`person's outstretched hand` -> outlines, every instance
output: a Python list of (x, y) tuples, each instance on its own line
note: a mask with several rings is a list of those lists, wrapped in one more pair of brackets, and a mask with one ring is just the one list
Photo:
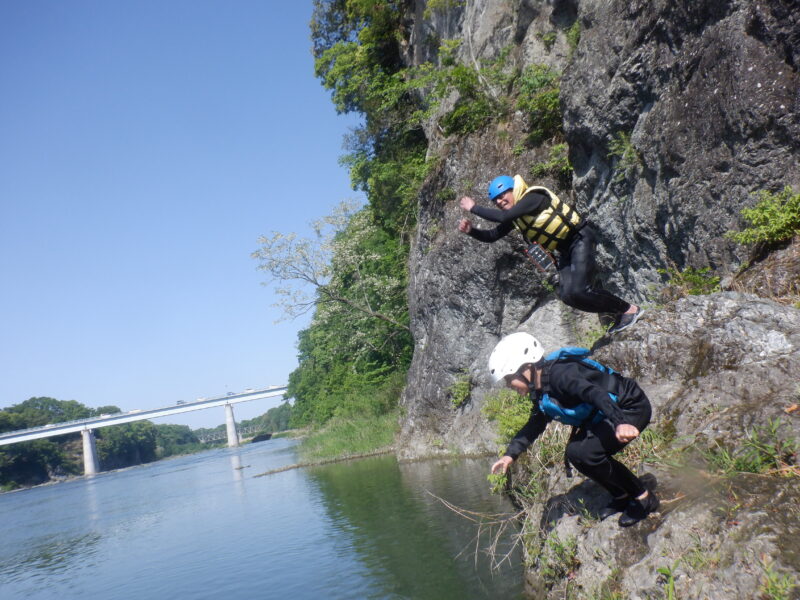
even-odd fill
[(459, 231), (463, 233), (468, 234), (471, 230), (472, 227), (470, 222), (466, 219), (461, 219), (458, 226)]
[(472, 198), (464, 196), (460, 199), (459, 203), (461, 208), (466, 211), (470, 211), (475, 206), (475, 202)]
[(497, 461), (492, 465), (491, 472), (492, 474), (501, 473), (506, 473), (509, 466), (510, 466), (514, 459), (509, 456), (503, 456)]

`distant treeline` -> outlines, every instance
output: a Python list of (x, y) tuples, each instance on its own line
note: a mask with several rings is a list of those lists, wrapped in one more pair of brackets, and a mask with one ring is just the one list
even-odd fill
[[(127, 424), (104, 427), (95, 430), (100, 469), (109, 470), (150, 462), (173, 455), (193, 453), (213, 446), (199, 442), (198, 433), (205, 430), (192, 431), (188, 426), (163, 424), (159, 426), (145, 420)], [(43, 483), (49, 480), (83, 473), (82, 439), (79, 432), (0, 447), (0, 489), (7, 490)], [(119, 408), (113, 405), (90, 408), (74, 400), (62, 401), (46, 397), (30, 399), (0, 411), (0, 433), (121, 412)], [(242, 422), (241, 425), (264, 425), (259, 431), (272, 432), (286, 430), (292, 405), (284, 404), (252, 420)]]

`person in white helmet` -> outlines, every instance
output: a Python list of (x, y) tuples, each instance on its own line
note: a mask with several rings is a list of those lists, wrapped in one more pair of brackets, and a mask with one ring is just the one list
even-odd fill
[(491, 473), (505, 473), (511, 463), (537, 439), (553, 419), (576, 426), (567, 444), (565, 456), (576, 469), (606, 489), (612, 496), (611, 502), (599, 512), (603, 519), (622, 511), (619, 523), (623, 527), (633, 525), (658, 508), (659, 502), (654, 492), (648, 490), (639, 478), (613, 456), (639, 436), (649, 423), (651, 415), (651, 405), (646, 395), (635, 381), (587, 358), (588, 349), (564, 349), (545, 358), (543, 348), (537, 339), (524, 331), (505, 336), (496, 346), (489, 359), (490, 374), (495, 383), (502, 382), (522, 395), (529, 396), (533, 404), (529, 420), (510, 442), (504, 456), (492, 465)]

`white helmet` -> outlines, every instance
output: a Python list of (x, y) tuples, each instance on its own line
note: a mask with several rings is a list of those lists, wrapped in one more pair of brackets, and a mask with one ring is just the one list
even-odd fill
[(517, 332), (504, 337), (495, 347), (489, 358), (488, 365), (491, 376), (495, 383), (499, 383), (506, 376), (516, 373), (523, 364), (536, 363), (544, 356), (544, 350), (539, 341), (530, 334), (523, 332)]

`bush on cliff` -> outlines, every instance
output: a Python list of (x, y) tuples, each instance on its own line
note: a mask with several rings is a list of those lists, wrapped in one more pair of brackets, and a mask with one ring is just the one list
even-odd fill
[(741, 211), (742, 216), (750, 225), (739, 232), (730, 232), (726, 236), (741, 244), (755, 244), (759, 243), (774, 244), (787, 240), (800, 233), (800, 193), (795, 194), (790, 186), (786, 186), (781, 192), (774, 194), (763, 190), (758, 194), (759, 200), (752, 208), (746, 208)]

